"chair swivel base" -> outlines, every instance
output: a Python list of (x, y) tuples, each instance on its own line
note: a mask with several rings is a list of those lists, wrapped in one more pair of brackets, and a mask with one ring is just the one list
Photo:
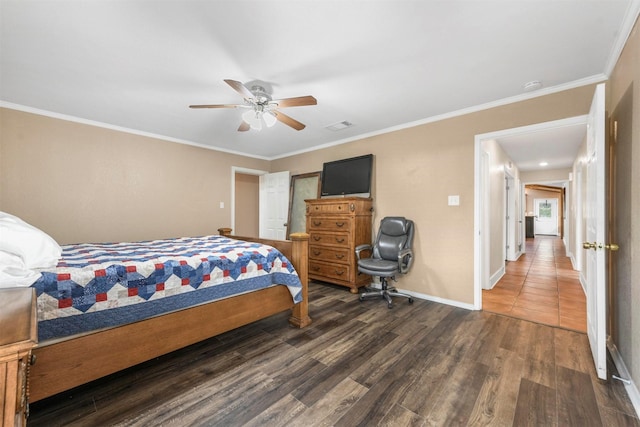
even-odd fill
[[(382, 299), (386, 300), (388, 308), (391, 309), (393, 306), (392, 296), (397, 297), (403, 297), (408, 298), (408, 301), (411, 305), (414, 301), (413, 298), (409, 295), (397, 292), (395, 288), (389, 288), (386, 286), (383, 286), (383, 288), (378, 290), (374, 290), (368, 289), (359, 296), (359, 301), (363, 301), (366, 299), (373, 297), (382, 297)], [(386, 283), (382, 284), (386, 285)]]

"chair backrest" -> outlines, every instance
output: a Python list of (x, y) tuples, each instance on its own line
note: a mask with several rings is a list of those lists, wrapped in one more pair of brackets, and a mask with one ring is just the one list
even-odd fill
[(393, 261), (397, 260), (400, 251), (404, 249), (411, 249), (413, 240), (414, 232), (413, 221), (407, 219), (403, 217), (384, 217), (381, 221), (376, 240), (373, 246), (373, 258), (383, 259)]

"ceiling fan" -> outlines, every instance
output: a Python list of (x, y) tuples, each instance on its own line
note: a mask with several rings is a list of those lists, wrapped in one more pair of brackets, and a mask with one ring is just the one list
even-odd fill
[(261, 84), (254, 84), (249, 88), (239, 81), (228, 79), (223, 80), (243, 97), (245, 102), (244, 104), (224, 104), (202, 105), (190, 105), (189, 108), (244, 108), (249, 110), (242, 114), (243, 120), (237, 131), (247, 131), (250, 129), (261, 130), (263, 123), (268, 127), (272, 126), (278, 121), (287, 125), (298, 131), (305, 128), (304, 124), (282, 113), (278, 108), (317, 105), (317, 100), (312, 96), (305, 96), (273, 100), (269, 92)]

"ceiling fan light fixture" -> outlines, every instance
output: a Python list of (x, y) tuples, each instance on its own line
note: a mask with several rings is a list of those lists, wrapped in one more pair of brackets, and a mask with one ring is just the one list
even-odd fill
[(261, 112), (252, 109), (243, 113), (242, 117), (245, 122), (249, 124), (251, 128), (260, 131), (262, 128)]
[(271, 127), (275, 125), (277, 121), (277, 119), (273, 113), (269, 112), (263, 112), (262, 117), (267, 127)]

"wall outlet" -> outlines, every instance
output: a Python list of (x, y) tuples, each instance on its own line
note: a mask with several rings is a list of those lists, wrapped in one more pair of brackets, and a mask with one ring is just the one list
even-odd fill
[(219, 206), (222, 210), (224, 207), (224, 202), (221, 201), (219, 204)]
[(460, 204), (460, 202), (459, 195), (449, 195), (448, 198), (448, 205), (451, 206), (459, 206)]

